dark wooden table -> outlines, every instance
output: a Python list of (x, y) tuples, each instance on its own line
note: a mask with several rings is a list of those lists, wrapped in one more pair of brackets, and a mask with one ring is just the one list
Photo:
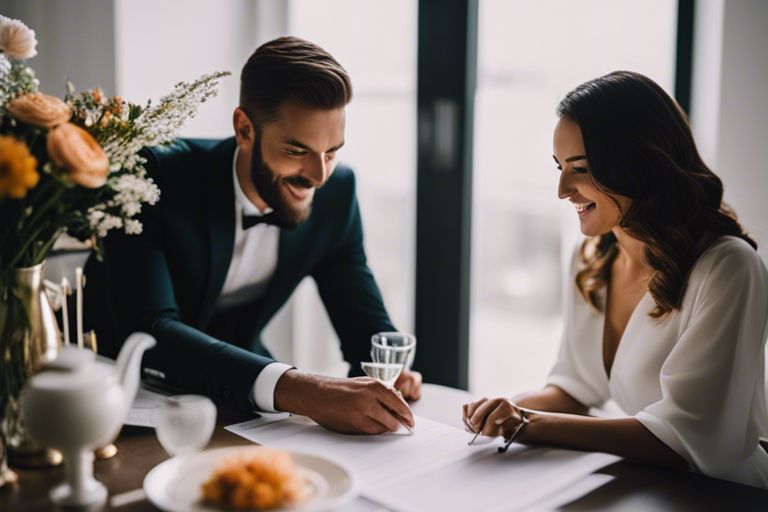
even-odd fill
[[(108, 488), (110, 497), (140, 488), (147, 473), (155, 466), (169, 457), (157, 440), (154, 429), (135, 427), (125, 427), (115, 443), (118, 448), (118, 454), (111, 459), (96, 461), (94, 468), (95, 477)], [(0, 489), (0, 512), (17, 512), (50, 511), (59, 510), (49, 501), (48, 494), (50, 488), (64, 479), (63, 467), (42, 470), (23, 470), (15, 469), (19, 477), (17, 484)], [(253, 445), (250, 442), (225, 430), (222, 426), (246, 419), (242, 418), (230, 417), (218, 424), (208, 448), (214, 448), (241, 445)], [(115, 508), (108, 504), (100, 510), (112, 510), (124, 512), (158, 511), (149, 501), (145, 499)]]
[[(635, 464), (621, 461), (605, 468), (597, 473), (613, 476), (613, 480), (586, 495), (564, 506), (563, 510), (581, 510), (654, 511), (669, 510), (692, 511), (768, 511), (768, 491), (714, 479), (691, 473)], [(155, 437), (154, 429), (130, 427), (123, 430), (116, 443), (120, 452), (115, 458), (95, 462), (95, 476), (109, 488), (110, 497), (141, 488), (145, 476), (151, 468), (169, 458)], [(56, 511), (48, 498), (49, 489), (64, 479), (63, 468), (44, 470), (18, 470), (19, 481), (16, 485), (0, 488), (0, 512)], [(227, 412), (221, 415), (209, 448), (251, 444), (246, 440), (223, 429), (223, 425), (228, 425), (246, 418)], [(453, 424), (455, 419), (441, 410), (429, 410), (429, 389), (425, 389), (423, 405), (415, 407), (416, 414)], [(157, 511), (147, 500), (143, 499), (115, 508), (108, 505), (102, 509), (124, 512)], [(361, 502), (359, 508), (353, 503), (343, 510), (372, 510), (376, 508)]]

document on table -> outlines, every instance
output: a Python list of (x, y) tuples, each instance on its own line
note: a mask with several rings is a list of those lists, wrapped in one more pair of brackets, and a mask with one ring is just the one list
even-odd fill
[(155, 411), (162, 405), (166, 397), (159, 393), (140, 387), (130, 409), (124, 425), (155, 428), (154, 417)]
[[(166, 403), (169, 395), (157, 390), (155, 387), (148, 388), (142, 383), (132, 404), (126, 419), (124, 425), (155, 428), (155, 414), (159, 407)], [(289, 413), (254, 413), (255, 417), (248, 421), (238, 424), (240, 429), (244, 431), (261, 426), (265, 424), (284, 420), (289, 417)]]
[(522, 510), (538, 509), (538, 503), (547, 500), (568, 487), (581, 481), (596, 470), (616, 461), (618, 457), (600, 453), (584, 453), (558, 449), (525, 447), (521, 445), (513, 445), (506, 454), (499, 454), (495, 448), (500, 444), (493, 443), (479, 448), (468, 456), (449, 465), (383, 486), (372, 486), (366, 489), (365, 496), (400, 512), (414, 512), (427, 510), (456, 511), (467, 511), (474, 510), (508, 512)]
[(250, 422), (228, 426), (227, 430), (260, 444), (325, 456), (348, 467), (361, 484), (362, 494), (392, 509), (402, 511), (445, 510), (471, 510), (481, 506), (484, 511), (523, 509), (554, 494), (599, 469), (618, 460), (615, 456), (598, 453), (586, 453), (550, 448), (532, 448), (514, 444), (506, 454), (497, 453), (500, 440), (480, 446), (467, 446), (472, 435), (462, 430), (416, 416), (416, 425), (411, 435), (356, 436), (333, 433), (302, 417), (293, 417), (285, 421), (268, 424), (255, 428), (246, 426)]
[(450, 464), (466, 456), (472, 449), (467, 445), (468, 433), (424, 418), (416, 418), (416, 427), (411, 434), (387, 434), (375, 436), (349, 435), (333, 433), (302, 417), (293, 417), (289, 420), (245, 431), (237, 424), (226, 429), (260, 444), (301, 452), (314, 453), (338, 461), (348, 467), (364, 487), (371, 485), (379, 486)]

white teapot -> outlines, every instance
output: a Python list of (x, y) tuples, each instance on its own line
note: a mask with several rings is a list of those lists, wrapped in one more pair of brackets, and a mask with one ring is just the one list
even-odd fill
[(106, 501), (107, 489), (93, 477), (93, 450), (113, 441), (124, 422), (137, 392), (140, 378), (140, 364), (144, 351), (156, 345), (155, 339), (146, 333), (134, 333), (127, 338), (114, 366), (98, 361), (92, 351), (72, 345), (64, 345), (56, 358), (28, 381), (21, 394), (21, 410), (25, 424), (31, 436), (42, 445), (60, 450), (64, 456), (66, 481), (53, 489), (50, 495), (53, 502), (62, 506), (92, 506)]

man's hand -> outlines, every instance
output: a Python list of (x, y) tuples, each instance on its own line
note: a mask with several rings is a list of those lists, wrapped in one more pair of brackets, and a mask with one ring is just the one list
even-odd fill
[(421, 395), (421, 391), (422, 377), (420, 373), (415, 371), (409, 371), (403, 370), (395, 383), (395, 388), (401, 392), (404, 398), (409, 401), (415, 401), (419, 399)]
[(386, 387), (379, 381), (366, 377), (347, 379), (324, 377), (302, 373), (296, 370), (289, 370), (283, 374), (276, 385), (274, 403), (277, 410), (290, 412), (307, 416), (326, 428), (342, 433), (378, 434), (396, 430), (402, 425), (413, 429), (414, 419), (409, 406), (396, 392)]

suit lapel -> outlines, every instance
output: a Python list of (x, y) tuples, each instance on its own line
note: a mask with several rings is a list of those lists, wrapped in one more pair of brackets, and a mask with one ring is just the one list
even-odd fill
[(209, 244), (209, 270), (205, 295), (200, 322), (200, 327), (207, 325), (213, 314), (216, 302), (223, 286), (233, 254), (235, 232), (234, 203), (234, 185), (232, 179), (232, 161), (236, 145), (234, 138), (223, 141), (212, 149), (208, 162), (207, 183), (208, 190), (207, 213)]

